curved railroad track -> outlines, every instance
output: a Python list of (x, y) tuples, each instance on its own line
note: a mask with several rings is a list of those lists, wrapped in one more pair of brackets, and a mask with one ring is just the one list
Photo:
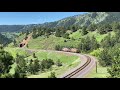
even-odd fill
[(28, 37), (26, 41), (26, 44), (24, 46), (23, 45), (21, 49), (23, 49), (29, 52), (30, 53), (37, 51), (43, 51), (54, 52), (63, 53), (79, 56), (81, 61), (82, 62), (78, 65), (79, 66), (71, 70), (66, 72), (65, 74), (60, 77), (61, 78), (80, 78), (85, 77), (85, 75), (89, 73), (95, 66), (95, 58), (91, 56), (87, 55), (84, 55), (76, 53), (68, 52), (60, 51), (46, 50), (40, 50), (30, 49), (26, 49), (24, 48), (30, 39), (32, 34), (29, 36)]
[(62, 53), (74, 55), (81, 57), (80, 58), (81, 63), (76, 67), (72, 69), (67, 71), (61, 76), (58, 78), (85, 78), (85, 77), (89, 72), (90, 74), (90, 72), (95, 66), (96, 59), (92, 56), (88, 55), (81, 54), (68, 52), (61, 51), (47, 50), (42, 50), (28, 49), (23, 49), (30, 53), (32, 52), (39, 51), (55, 52), (62, 54), (60, 53)]
[(72, 77), (81, 71), (90, 64), (91, 60), (91, 58), (89, 56), (85, 55), (87, 58), (87, 60), (83, 65), (72, 72), (62, 78), (71, 78)]
[[(92, 56), (79, 54), (77, 53), (68, 52), (60, 51), (46, 50), (40, 50), (30, 49), (26, 49), (23, 47), (27, 46), (25, 45), (21, 48), (23, 49), (31, 53), (31, 52), (38, 51), (45, 51), (52, 52), (65, 53), (73, 55), (79, 56), (81, 61), (80, 65), (77, 65), (79, 66), (73, 69), (75, 70), (71, 70), (66, 73), (59, 78), (81, 78), (86, 76), (95, 66), (95, 61), (96, 61), (94, 57)], [(26, 41), (27, 43), (25, 44), (27, 44), (30, 39), (32, 35), (33, 34), (29, 35)], [(82, 56), (82, 60), (81, 58)]]

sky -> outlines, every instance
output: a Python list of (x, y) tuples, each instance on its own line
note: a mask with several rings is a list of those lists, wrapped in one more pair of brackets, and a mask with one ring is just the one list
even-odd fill
[(85, 12), (0, 12), (0, 25), (16, 25), (31, 24), (41, 24), (47, 22), (51, 22), (59, 20), (67, 17), (77, 15), (87, 13)]

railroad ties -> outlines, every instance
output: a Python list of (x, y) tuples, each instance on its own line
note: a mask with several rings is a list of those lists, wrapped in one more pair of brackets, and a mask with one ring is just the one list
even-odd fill
[(91, 58), (89, 56), (85, 55), (87, 58), (87, 62), (82, 66), (77, 69), (69, 74), (63, 77), (64, 78), (70, 78), (75, 75), (81, 71), (87, 66), (90, 64), (91, 60)]

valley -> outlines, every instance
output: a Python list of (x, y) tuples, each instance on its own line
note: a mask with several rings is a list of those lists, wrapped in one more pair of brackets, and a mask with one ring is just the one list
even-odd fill
[(5, 37), (4, 38), (1, 42), (0, 56), (1, 60), (0, 68), (1, 74), (0, 72), (0, 77), (5, 78), (60, 78), (64, 78), (65, 76), (69, 78), (119, 78), (120, 76), (119, 72), (120, 68), (120, 54), (119, 56), (120, 50), (120, 36), (119, 38), (120, 32), (120, 13), (118, 12), (90, 12), (92, 13), (88, 13), (81, 15), (77, 15), (65, 18), (54, 22), (50, 22), (41, 24), (19, 25), (14, 25), (10, 26), (4, 25), (0, 26), (1, 38)]

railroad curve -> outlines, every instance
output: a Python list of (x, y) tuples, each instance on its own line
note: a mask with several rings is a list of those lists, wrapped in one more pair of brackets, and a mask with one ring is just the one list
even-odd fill
[[(92, 56), (83, 54), (76, 53), (66, 52), (61, 51), (47, 50), (42, 50), (30, 49), (26, 49), (24, 48), (24, 50), (25, 50), (30, 53), (33, 52), (40, 51), (55, 52), (68, 54), (75, 55), (80, 57), (81, 63), (76, 67), (70, 70), (65, 72), (64, 74), (59, 77), (60, 78), (85, 78), (85, 76), (89, 73), (90, 73), (91, 70), (95, 67), (96, 63), (96, 58)], [(22, 49), (23, 49), (23, 48), (20, 48)]]

